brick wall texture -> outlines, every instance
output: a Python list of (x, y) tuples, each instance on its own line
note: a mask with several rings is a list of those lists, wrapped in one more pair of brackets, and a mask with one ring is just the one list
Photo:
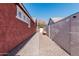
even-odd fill
[(16, 12), (17, 14), (16, 8), (16, 4), (10, 3), (12, 4), (5, 3), (7, 4), (0, 4), (0, 55), (3, 55), (1, 54), (6, 53), (12, 49), (24, 40), (31, 36), (32, 34), (36, 32), (36, 23), (34, 23), (31, 19), (31, 26), (32, 27), (28, 28), (28, 24), (24, 22), (23, 22), (16, 18)]

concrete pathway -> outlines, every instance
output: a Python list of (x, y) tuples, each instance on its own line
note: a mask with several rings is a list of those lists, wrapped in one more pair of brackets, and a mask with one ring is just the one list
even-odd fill
[(42, 34), (38, 32), (39, 33), (36, 33), (26, 45), (15, 55), (28, 56), (68, 56), (68, 54), (62, 49), (53, 41), (46, 36), (47, 35), (42, 35)]

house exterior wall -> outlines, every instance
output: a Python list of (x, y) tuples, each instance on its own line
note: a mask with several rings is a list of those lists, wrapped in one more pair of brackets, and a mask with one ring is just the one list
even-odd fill
[(59, 24), (55, 24), (55, 28), (56, 32), (55, 30), (56, 33), (54, 39), (55, 43), (56, 41), (57, 43), (58, 44), (64, 49), (68, 52), (70, 53), (70, 33), (69, 35), (70, 27), (70, 22), (66, 22), (66, 20), (62, 21), (57, 23)]
[(72, 16), (76, 16), (76, 18), (72, 18), (74, 17), (70, 18), (72, 19), (71, 24), (71, 34), (70, 32), (71, 36), (71, 55), (77, 55), (75, 56), (79, 55), (79, 14), (76, 14)]
[(67, 22), (66, 20), (58, 22), (54, 24), (51, 24), (50, 27), (50, 38), (53, 40), (64, 49), (68, 52), (70, 53), (70, 39), (69, 41), (70, 37), (70, 33), (69, 35), (70, 28), (69, 25), (70, 27), (70, 21)]
[[(16, 5), (17, 9), (17, 11), (16, 9), (17, 13), (16, 17), (20, 20), (28, 24), (28, 27), (31, 27), (29, 26), (30, 24), (30, 19), (29, 18), (18, 5)], [(19, 11), (21, 14), (21, 18), (19, 15)]]
[[(50, 27), (50, 35), (52, 40), (54, 40), (60, 47), (63, 48), (64, 50), (67, 51), (70, 55), (79, 55), (79, 52), (78, 51), (79, 51), (79, 13), (75, 13), (75, 14), (71, 15), (63, 19), (62, 21), (60, 21), (54, 24), (50, 24), (51, 27)], [(74, 17), (75, 15), (76, 17)], [(74, 17), (74, 18), (73, 18)]]
[(16, 17), (17, 13), (17, 9), (16, 4), (11, 3), (11, 4), (6, 3), (4, 4), (0, 4), (0, 55), (2, 55), (6, 53), (15, 47), (24, 40), (31, 36), (32, 35), (34, 35), (32, 34), (36, 32), (36, 22), (35, 24), (32, 20), (30, 21), (31, 27), (29, 28), (27, 23), (21, 21), (17, 18)]

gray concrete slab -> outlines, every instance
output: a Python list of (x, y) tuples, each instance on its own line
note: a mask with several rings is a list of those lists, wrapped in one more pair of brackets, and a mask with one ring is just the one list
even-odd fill
[(31, 39), (26, 45), (25, 43), (25, 46), (20, 50), (19, 51), (16, 55), (27, 56), (69, 56), (65, 51), (58, 46), (55, 42), (50, 39), (45, 35), (40, 34), (42, 33), (37, 32)]

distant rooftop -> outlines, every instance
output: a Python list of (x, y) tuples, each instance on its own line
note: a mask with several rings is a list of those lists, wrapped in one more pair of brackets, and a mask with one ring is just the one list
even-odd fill
[(57, 22), (63, 19), (63, 17), (56, 17), (52, 18), (52, 17), (50, 18), (54, 21), (52, 22)]

